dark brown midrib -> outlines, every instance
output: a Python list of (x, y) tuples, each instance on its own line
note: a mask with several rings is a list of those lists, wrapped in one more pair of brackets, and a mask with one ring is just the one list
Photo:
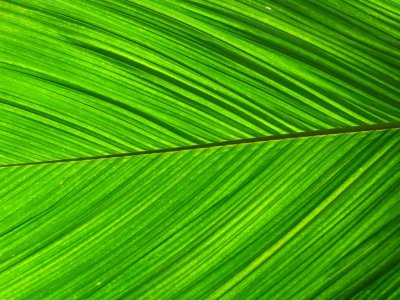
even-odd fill
[(358, 126), (351, 127), (320, 130), (305, 132), (283, 134), (271, 136), (251, 138), (227, 141), (194, 145), (164, 149), (148, 150), (125, 153), (107, 155), (88, 157), (63, 159), (46, 161), (30, 162), (7, 164), (0, 165), (0, 168), (11, 167), (35, 165), (72, 162), (85, 161), (101, 159), (105, 159), (136, 156), (175, 152), (199, 149), (204, 149), (236, 145), (272, 141), (320, 136), (325, 136), (350, 133), (374, 131), (383, 130), (396, 129), (400, 128), (400, 122), (392, 122), (388, 123)]

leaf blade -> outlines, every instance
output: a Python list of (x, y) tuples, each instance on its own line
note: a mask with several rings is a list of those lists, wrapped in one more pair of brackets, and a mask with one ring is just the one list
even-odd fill
[[(399, 176), (398, 133), (397, 129), (288, 140), (125, 158), (65, 163), (46, 165), (8, 168), (0, 170), (2, 178), (11, 178), (2, 187), (2, 201), (9, 204), (9, 218), (2, 219), (0, 228), (14, 228), (12, 236), (2, 236), (0, 241), (3, 251), (0, 276), (1, 292), (6, 296), (64, 298), (73, 290), (78, 297), (113, 298), (133, 293), (134, 298), (148, 297), (157, 298), (200, 298), (222, 289), (220, 296), (244, 295), (256, 298), (279, 287), (282, 297), (289, 298), (295, 295), (311, 296), (319, 291), (336, 295), (351, 290), (352, 286), (382, 268), (379, 259), (392, 262), (398, 258), (397, 247), (400, 241), (396, 234), (400, 211), (397, 201)], [(39, 180), (48, 188), (27, 189), (38, 175), (16, 182), (12, 180), (12, 174), (23, 169), (30, 172), (50, 172), (54, 176)], [(348, 280), (335, 282), (337, 277), (354, 264), (360, 271), (347, 272)], [(19, 208), (13, 194), (8, 195), (9, 189), (25, 199)], [(247, 267), (252, 271), (243, 278), (234, 277)], [(233, 285), (226, 295), (224, 286), (233, 279)], [(362, 259), (371, 259), (370, 265), (357, 263)], [(290, 267), (292, 263), (299, 264), (299, 271)], [(327, 281), (333, 284), (326, 289)]]
[[(3, 19), (1, 24), (2, 98), (1, 106), (2, 136), (17, 135), (2, 149), (1, 162), (10, 163), (104, 155), (168, 148), (289, 133), (395, 122), (400, 118), (398, 95), (400, 58), (395, 48), (399, 43), (399, 27), (386, 25), (396, 19), (396, 4), (387, 2), (378, 9), (366, 3), (344, 3), (339, 11), (331, 0), (323, 5), (311, 0), (301, 6), (291, 0), (285, 4), (272, 0), (269, 10), (254, 2), (244, 4), (239, 2), (216, 5), (207, 1), (155, 1), (151, 3), (84, 1), (32, 3), (26, 0), (2, 2)], [(378, 17), (382, 22), (374, 22), (378, 10), (386, 9)], [(30, 148), (35, 154), (25, 153), (18, 148)]]

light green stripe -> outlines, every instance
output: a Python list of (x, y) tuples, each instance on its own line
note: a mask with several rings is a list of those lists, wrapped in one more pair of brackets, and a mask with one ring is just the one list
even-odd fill
[[(17, 135), (14, 148), (11, 139), (3, 146), (0, 164), (124, 153), (143, 150), (160, 149), (296, 132), (399, 121), (399, 78), (400, 58), (397, 49), (400, 43), (398, 4), (391, 1), (327, 1), (322, 4), (318, 1), (230, 1), (146, 1), (100, 0), (44, 1), (10, 0), (1, 2), (0, 41), (1, 85), (0, 120), (8, 120), (2, 130), (4, 136)], [(40, 137), (29, 134), (33, 121), (46, 133)], [(32, 109), (25, 120), (20, 118), (23, 107)], [(23, 154), (23, 148), (32, 149)]]

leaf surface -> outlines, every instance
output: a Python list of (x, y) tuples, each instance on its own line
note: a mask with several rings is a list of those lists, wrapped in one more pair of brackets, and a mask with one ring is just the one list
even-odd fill
[(380, 0), (264, 0), (215, 1), (211, 0), (51, 0), (2, 0), (0, 4), (0, 299), (11, 299), (398, 299), (400, 295), (400, 56), (400, 7), (398, 1)]
[(400, 228), (399, 183), (400, 179), (399, 130), (368, 132), (278, 141), (124, 158), (7, 168), (0, 169), (2, 209), (0, 248), (0, 293), (1, 297), (65, 299), (69, 297), (102, 299), (124, 297), (161, 299), (180, 299), (232, 297), (251, 299), (268, 298), (284, 299), (320, 297), (326, 299), (371, 292), (381, 295), (392, 292), (396, 278), (382, 282), (370, 291), (365, 288), (377, 280), (381, 272), (398, 274), (400, 241), (398, 234)]
[(0, 150), (0, 163), (16, 163), (115, 154), (147, 150), (162, 149), (289, 133), (396, 122), (400, 119), (400, 56), (398, 50), (400, 44), (398, 4), (388, 1), (377, 4), (354, 1), (325, 1), (323, 5), (316, 1), (230, 1), (223, 3), (212, 1), (84, 1), (80, 0), (56, 1), (13, 0), (1, 2), (1, 74), (0, 116), (3, 145)]

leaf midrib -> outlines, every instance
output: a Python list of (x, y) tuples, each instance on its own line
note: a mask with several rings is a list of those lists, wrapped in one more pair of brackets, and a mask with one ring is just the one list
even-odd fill
[(62, 159), (42, 161), (18, 163), (6, 164), (0, 165), (1, 168), (36, 165), (73, 162), (82, 161), (128, 157), (175, 152), (188, 151), (192, 150), (231, 146), (245, 144), (291, 139), (305, 138), (319, 136), (326, 136), (359, 132), (367, 132), (385, 130), (400, 128), (400, 122), (392, 122), (388, 123), (357, 126), (329, 129), (318, 130), (303, 132), (299, 132), (251, 138), (241, 139), (210, 143), (200, 144), (169, 148), (148, 150), (122, 153), (85, 157), (78, 157)]

